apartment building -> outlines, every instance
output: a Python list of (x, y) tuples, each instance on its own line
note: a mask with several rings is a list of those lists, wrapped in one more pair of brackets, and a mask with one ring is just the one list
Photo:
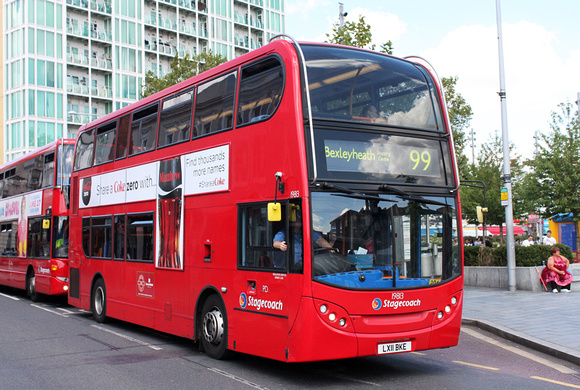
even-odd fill
[(146, 73), (150, 71), (162, 78), (169, 70), (169, 64), (175, 56), (195, 55), (207, 49), (231, 59), (263, 45), (273, 36), (285, 31), (284, 0), (3, 0), (3, 84), (4, 98), (3, 153), (4, 161), (8, 161), (59, 138), (74, 138), (80, 126), (140, 99)]

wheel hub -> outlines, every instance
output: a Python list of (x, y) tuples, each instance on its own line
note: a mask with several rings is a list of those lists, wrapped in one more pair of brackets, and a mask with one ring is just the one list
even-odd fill
[(203, 332), (205, 340), (213, 344), (219, 344), (223, 338), (224, 332), (224, 327), (223, 316), (220, 310), (214, 307), (206, 314), (203, 320)]

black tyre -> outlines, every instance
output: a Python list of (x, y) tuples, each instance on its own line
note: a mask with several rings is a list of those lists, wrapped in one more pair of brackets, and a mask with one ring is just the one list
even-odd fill
[(36, 290), (36, 279), (34, 271), (30, 270), (27, 275), (26, 280), (26, 288), (27, 294), (33, 302), (38, 302), (40, 299), (40, 295)]
[(227, 327), (227, 314), (222, 300), (216, 295), (211, 295), (204, 303), (202, 311), (201, 324), (201, 342), (204, 349), (208, 356), (217, 359), (225, 359), (231, 354), (227, 349), (228, 342)]
[(105, 322), (106, 318), (106, 291), (105, 284), (103, 279), (98, 279), (95, 283), (93, 287), (91, 298), (91, 307), (93, 315), (94, 320), (100, 323)]

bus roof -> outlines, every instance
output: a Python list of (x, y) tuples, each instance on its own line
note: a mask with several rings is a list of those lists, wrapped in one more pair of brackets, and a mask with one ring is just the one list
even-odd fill
[(0, 166), (0, 171), (3, 171), (24, 161), (29, 160), (45, 153), (52, 150), (56, 149), (58, 145), (62, 144), (67, 145), (75, 145), (76, 140), (72, 139), (59, 139), (43, 146), (15, 159), (8, 162)]
[(277, 40), (236, 58), (215, 67), (165, 89), (120, 109), (106, 115), (80, 127), (78, 133), (79, 134), (86, 130), (107, 122), (133, 111), (139, 107), (146, 106), (159, 100), (164, 97), (169, 96), (186, 88), (232, 70), (255, 59), (274, 51), (286, 51), (293, 50), (292, 43), (286, 40)]

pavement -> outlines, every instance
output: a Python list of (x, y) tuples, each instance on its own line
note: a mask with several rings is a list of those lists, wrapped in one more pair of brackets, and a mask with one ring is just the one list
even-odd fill
[(478, 327), (511, 341), (567, 361), (580, 365), (580, 290), (564, 293), (521, 291), (510, 292), (504, 289), (464, 286), (463, 325), (470, 325)]

